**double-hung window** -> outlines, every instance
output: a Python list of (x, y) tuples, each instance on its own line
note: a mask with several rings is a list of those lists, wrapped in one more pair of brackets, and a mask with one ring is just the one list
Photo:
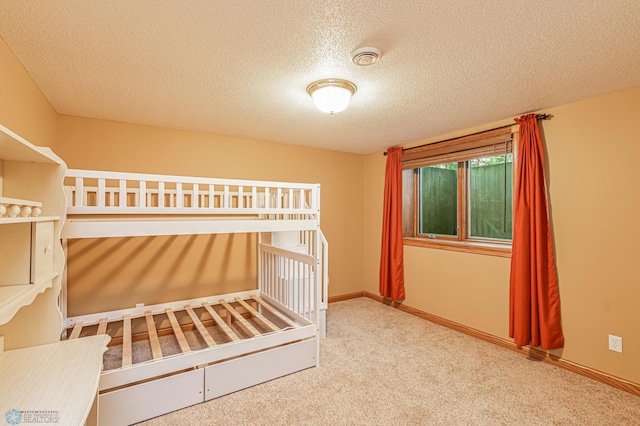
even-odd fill
[(513, 156), (515, 141), (517, 134), (515, 127), (510, 126), (405, 150), (401, 159), (403, 170), (403, 234), (404, 244), (505, 256), (510, 256), (512, 233)]

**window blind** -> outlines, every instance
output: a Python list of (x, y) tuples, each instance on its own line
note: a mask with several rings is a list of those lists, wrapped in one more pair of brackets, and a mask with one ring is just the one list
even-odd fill
[(402, 169), (413, 169), (438, 164), (471, 160), (477, 158), (511, 153), (513, 151), (512, 134), (512, 125), (483, 132), (473, 134), (457, 138), (416, 147), (405, 150), (401, 157)]

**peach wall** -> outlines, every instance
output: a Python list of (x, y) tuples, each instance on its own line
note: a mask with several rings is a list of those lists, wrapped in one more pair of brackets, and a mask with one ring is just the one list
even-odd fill
[[(191, 132), (61, 115), (59, 123), (58, 147), (56, 152), (73, 168), (197, 176), (321, 183), (321, 226), (330, 244), (330, 296), (362, 291), (362, 252), (363, 228), (355, 225), (361, 219), (362, 193), (348, 188), (361, 188), (363, 156), (332, 151)], [(121, 308), (142, 302), (149, 304), (255, 288), (255, 235), (238, 234), (233, 236), (170, 237), (75, 241), (69, 245), (69, 315), (100, 310)], [(97, 261), (107, 255), (107, 262)]]
[(4, 41), (0, 37), (0, 124), (8, 128), (36, 145), (45, 146), (55, 149), (55, 137), (58, 114)]
[[(637, 217), (640, 210), (640, 136), (636, 124), (640, 111), (640, 88), (632, 89), (544, 110), (555, 117), (542, 123), (547, 149), (551, 216), (553, 225), (566, 347), (554, 353), (570, 361), (635, 382), (640, 384), (640, 336), (637, 304), (640, 299), (640, 286), (637, 273), (640, 233)], [(406, 305), (416, 308), (500, 337), (508, 338), (509, 259), (480, 255), (405, 246)], [(382, 194), (385, 158), (378, 152), (366, 156), (364, 162), (364, 262), (363, 277), (366, 291), (377, 294)], [(427, 143), (510, 123), (510, 119), (420, 142)], [(611, 352), (607, 347), (609, 333), (623, 337), (623, 354)]]

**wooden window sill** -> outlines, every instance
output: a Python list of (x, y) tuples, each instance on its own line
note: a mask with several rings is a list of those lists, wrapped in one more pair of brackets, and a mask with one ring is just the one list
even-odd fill
[(451, 241), (435, 240), (419, 238), (410, 238), (406, 237), (402, 239), (404, 245), (438, 249), (495, 256), (502, 257), (511, 257), (511, 245), (474, 242), (467, 242)]

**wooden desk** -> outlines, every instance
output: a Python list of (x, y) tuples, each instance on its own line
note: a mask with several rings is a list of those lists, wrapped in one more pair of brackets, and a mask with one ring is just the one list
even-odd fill
[(5, 417), (10, 410), (16, 410), (22, 413), (12, 412), (14, 416), (22, 416), (25, 423), (29, 416), (57, 418), (57, 422), (47, 422), (68, 425), (83, 425), (87, 420), (97, 394), (103, 356), (110, 338), (106, 335), (100, 335), (7, 351), (0, 353), (0, 421), (5, 421)]

